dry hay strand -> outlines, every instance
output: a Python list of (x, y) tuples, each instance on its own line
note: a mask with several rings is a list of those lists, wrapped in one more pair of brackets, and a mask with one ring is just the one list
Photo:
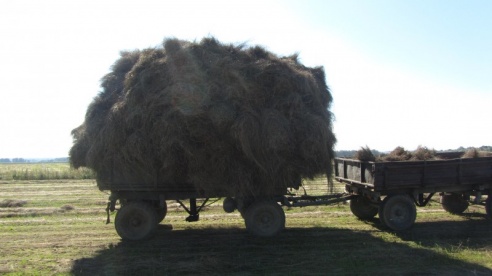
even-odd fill
[(434, 160), (439, 159), (438, 154), (434, 149), (430, 149), (426, 147), (420, 146), (414, 151), (407, 151), (404, 147), (398, 146), (392, 151), (388, 154), (383, 156), (377, 161), (417, 161)]
[(476, 158), (480, 157), (480, 151), (475, 148), (469, 148), (471, 149), (467, 149), (464, 154), (463, 154), (461, 158)]
[(487, 157), (491, 157), (492, 155), (492, 153), (491, 152), (483, 151), (478, 150), (480, 149), (474, 148), (470, 148), (465, 151), (465, 153), (460, 157), (463, 158), (472, 158)]
[(198, 190), (211, 194), (226, 191), (228, 195), (274, 194), (288, 187), (298, 188), (302, 178), (312, 178), (320, 174), (331, 173), (331, 161), (334, 156), (333, 147), (336, 141), (332, 128), (332, 115), (329, 110), (332, 100), (322, 67), (310, 68), (300, 64), (296, 56), (280, 57), (257, 46), (248, 48), (243, 45), (225, 45), (212, 38), (206, 38), (197, 43), (173, 39), (165, 40), (162, 47), (121, 53), (121, 57), (112, 67), (112, 71), (102, 78), (102, 90), (88, 108), (84, 123), (72, 131), (74, 144), (70, 152), (70, 162), (75, 168), (83, 166), (94, 169), (98, 182), (103, 179), (131, 183), (137, 190), (139, 185), (163, 185), (169, 188), (180, 189), (192, 185)]
[(0, 207), (3, 208), (8, 208), (21, 207), (27, 204), (27, 201), (23, 200), (18, 200), (7, 199), (0, 201)]
[(404, 147), (402, 147), (398, 146), (392, 151), (388, 154), (382, 157), (382, 161), (405, 161), (410, 160), (410, 159), (412, 156), (412, 154), (404, 149)]
[(415, 161), (419, 161), (432, 160), (436, 159), (436, 152), (434, 149), (430, 149), (426, 147), (421, 146), (417, 146), (419, 147), (414, 151), (412, 153), (410, 160)]
[(376, 158), (369, 147), (367, 146), (365, 147), (361, 147), (355, 154), (353, 158), (362, 161), (376, 161)]

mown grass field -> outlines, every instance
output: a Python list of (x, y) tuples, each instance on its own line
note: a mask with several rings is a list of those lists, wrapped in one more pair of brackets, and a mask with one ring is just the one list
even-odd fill
[(217, 275), (380, 275), (388, 274), (411, 275), (492, 275), (492, 222), (486, 219), (482, 206), (471, 206), (462, 217), (445, 213), (437, 202), (431, 202), (430, 206), (418, 209), (417, 222), (411, 230), (400, 233), (390, 232), (383, 228), (377, 219), (366, 222), (356, 219), (351, 213), (347, 203), (328, 206), (285, 209), (287, 220), (286, 230), (272, 238), (258, 238), (248, 234), (239, 213), (225, 214), (218, 202), (201, 213), (199, 222), (192, 223), (184, 222), (187, 215), (176, 203), (168, 202), (169, 210), (168, 215), (158, 228), (156, 235), (152, 240), (140, 242), (122, 242), (114, 230), (114, 213), (110, 224), (106, 224), (105, 206), (108, 195), (99, 191), (93, 180), (0, 180), (0, 274), (13, 275), (57, 275), (189, 275), (194, 274)]
[(90, 169), (84, 168), (78, 169), (76, 170), (70, 167), (69, 163), (2, 163), (0, 166), (0, 180), (41, 180), (64, 179), (90, 179), (94, 178), (94, 174)]

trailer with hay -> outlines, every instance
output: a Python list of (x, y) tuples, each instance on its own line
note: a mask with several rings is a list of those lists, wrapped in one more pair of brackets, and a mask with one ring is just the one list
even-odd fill
[(84, 123), (72, 131), (74, 143), (70, 151), (70, 161), (73, 168), (88, 167), (95, 172), (99, 189), (111, 192), (107, 211), (117, 211), (115, 222), (116, 231), (124, 240), (139, 240), (149, 237), (166, 214), (167, 208), (166, 201), (175, 200), (189, 213), (187, 221), (197, 221), (201, 211), (210, 198), (225, 198), (223, 205), (225, 212), (238, 210), (245, 219), (246, 228), (257, 236), (273, 236), (285, 227), (285, 215), (281, 205), (297, 206), (322, 204), (342, 200), (343, 195), (330, 195), (315, 197), (292, 195), (287, 191), (300, 188), (304, 179), (312, 179), (321, 175), (332, 176), (333, 147), (336, 141), (332, 128), (332, 115), (329, 109), (332, 101), (322, 67), (307, 67), (300, 63), (297, 56), (278, 56), (259, 46), (231, 45), (223, 44), (213, 38), (205, 38), (199, 42), (166, 39), (161, 47), (122, 52), (112, 69), (102, 80), (102, 90), (88, 107)]
[(427, 205), (431, 199), (436, 193), (440, 194), (440, 201), (445, 211), (455, 214), (461, 214), (467, 209), (470, 203), (484, 205), (488, 218), (492, 217), (492, 157), (476, 157), (474, 158), (460, 158), (436, 160), (412, 161), (386, 161), (380, 162), (341, 158), (335, 158), (334, 168), (335, 172), (335, 179), (346, 184), (346, 191), (351, 195), (350, 206), (352, 213), (360, 219), (365, 220), (371, 219), (378, 215), (382, 224), (393, 230), (407, 230), (415, 223), (417, 213), (416, 206), (422, 207)]

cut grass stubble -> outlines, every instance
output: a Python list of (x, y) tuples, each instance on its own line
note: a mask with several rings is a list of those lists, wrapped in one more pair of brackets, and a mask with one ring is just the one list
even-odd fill
[[(74, 275), (103, 274), (238, 274), (326, 274), (328, 270), (332, 274), (410, 274), (421, 273), (433, 275), (452, 274), (492, 274), (492, 238), (489, 234), (492, 223), (485, 219), (484, 208), (473, 206), (462, 216), (451, 215), (443, 211), (440, 205), (433, 201), (429, 207), (419, 208), (416, 223), (412, 230), (396, 233), (385, 230), (376, 218), (368, 221), (360, 221), (352, 215), (348, 206), (343, 203), (327, 206), (284, 209), (287, 217), (286, 230), (271, 239), (257, 238), (247, 234), (242, 218), (238, 213), (226, 214), (219, 203), (210, 206), (201, 214), (199, 223), (188, 223), (184, 221), (186, 213), (177, 205), (170, 201), (168, 215), (151, 240), (132, 243), (122, 242), (116, 234), (113, 224), (105, 225), (104, 203), (108, 195), (98, 191), (93, 182), (68, 181), (62, 186), (58, 183), (41, 182), (36, 185), (27, 185), (25, 190), (19, 189), (16, 197), (26, 201), (25, 205), (17, 207), (1, 207), (0, 211), (17, 210), (17, 215), (10, 217), (0, 217), (0, 242), (2, 246), (0, 257), (0, 273), (10, 274), (70, 274)], [(74, 201), (69, 203), (63, 194), (55, 197), (36, 197), (34, 191), (42, 194), (52, 190), (52, 186), (77, 194), (84, 194), (84, 201)], [(32, 206), (43, 206), (48, 213), (34, 217), (22, 215), (34, 210)], [(5, 190), (21, 184), (13, 182), (0, 184), (0, 194)]]

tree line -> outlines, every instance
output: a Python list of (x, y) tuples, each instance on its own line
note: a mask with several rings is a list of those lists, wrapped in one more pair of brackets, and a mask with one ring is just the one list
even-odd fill
[(0, 158), (0, 163), (35, 163), (39, 162), (48, 163), (59, 163), (68, 162), (68, 157), (61, 157), (63, 158), (44, 159), (35, 159), (15, 158), (11, 158), (13, 159), (7, 158)]
[[(34, 163), (38, 162), (49, 163), (57, 163), (68, 162), (68, 157), (62, 157), (60, 158), (48, 159), (36, 160), (32, 159), (16, 158), (0, 158), (0, 163)], [(335, 151), (336, 157), (350, 157), (354, 156), (357, 150), (341, 150)], [(481, 151), (485, 151), (492, 152), (492, 146), (482, 146), (476, 149)], [(449, 149), (445, 151), (462, 151), (464, 152), (473, 147), (460, 147), (456, 149)], [(375, 156), (377, 156), (384, 153), (376, 150), (371, 150)]]

